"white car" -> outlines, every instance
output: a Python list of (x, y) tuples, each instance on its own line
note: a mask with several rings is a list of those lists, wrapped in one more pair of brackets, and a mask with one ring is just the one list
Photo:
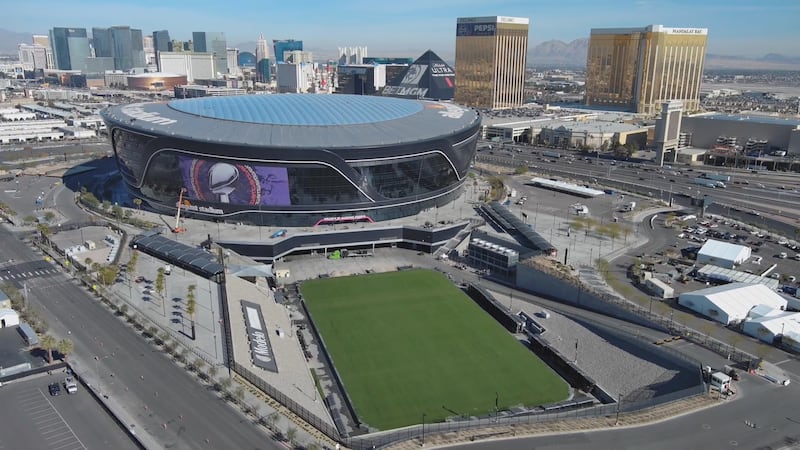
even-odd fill
[(73, 377), (66, 377), (64, 381), (64, 387), (68, 394), (73, 394), (77, 392), (77, 384), (74, 379)]

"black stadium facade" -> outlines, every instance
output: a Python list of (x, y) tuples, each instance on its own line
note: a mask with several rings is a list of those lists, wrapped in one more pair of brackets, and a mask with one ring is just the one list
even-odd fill
[(377, 221), (414, 215), (422, 210), (446, 204), (458, 196), (476, 150), (481, 116), (474, 110), (449, 103), (370, 96), (287, 94), (197, 98), (158, 103), (132, 104), (107, 108), (101, 114), (107, 124), (122, 177), (133, 195), (145, 201), (153, 210), (174, 214), (180, 202), (182, 215), (207, 219), (241, 221), (263, 225), (310, 226), (323, 219), (362, 216)]

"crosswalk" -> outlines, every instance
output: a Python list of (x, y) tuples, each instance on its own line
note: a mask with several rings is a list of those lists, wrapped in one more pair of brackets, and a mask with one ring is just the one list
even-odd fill
[(60, 273), (55, 269), (42, 269), (40, 270), (25, 271), (15, 272), (0, 272), (0, 280), (5, 281), (11, 281), (20, 280), (38, 277)]

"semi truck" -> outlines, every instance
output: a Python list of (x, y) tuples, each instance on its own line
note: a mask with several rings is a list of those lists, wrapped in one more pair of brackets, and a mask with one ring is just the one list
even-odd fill
[(561, 158), (562, 155), (560, 153), (556, 152), (548, 151), (544, 151), (543, 153), (542, 151), (542, 156), (552, 158)]
[(700, 177), (704, 178), (717, 181), (728, 182), (730, 181), (730, 177), (731, 176), (722, 174), (714, 173), (705, 173)]
[(635, 210), (636, 206), (636, 202), (629, 202), (625, 204), (621, 208), (623, 212), (630, 212)]
[(712, 188), (716, 188), (717, 187), (717, 183), (721, 182), (701, 177), (693, 179), (693, 183), (699, 185)]

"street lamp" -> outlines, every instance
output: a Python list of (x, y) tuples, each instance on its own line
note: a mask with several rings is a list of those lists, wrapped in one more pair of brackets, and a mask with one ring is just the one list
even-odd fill
[(421, 446), (424, 446), (425, 444), (425, 425), (426, 413), (422, 413), (422, 427), (421, 442)]

